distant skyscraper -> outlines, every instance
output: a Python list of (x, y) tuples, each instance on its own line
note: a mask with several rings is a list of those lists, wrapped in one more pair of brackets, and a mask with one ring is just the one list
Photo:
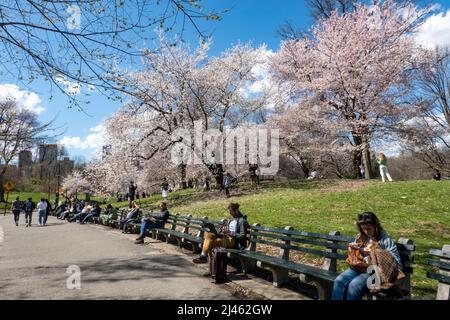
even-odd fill
[(57, 175), (57, 167), (58, 163), (57, 158), (58, 148), (56, 144), (41, 144), (39, 147), (39, 156), (38, 163), (39, 161), (40, 170), (39, 179), (51, 179)]
[(32, 155), (31, 151), (25, 150), (24, 150), (19, 153), (19, 161), (18, 165), (20, 169), (21, 168), (30, 167), (32, 164)]
[(52, 166), (57, 164), (57, 156), (58, 148), (56, 144), (41, 144), (39, 147), (39, 163), (48, 165)]
[(69, 159), (69, 157), (63, 157), (65, 158), (61, 161), (59, 161), (60, 169), (60, 173), (61, 177), (65, 177), (71, 173), (73, 171), (74, 167), (74, 161)]

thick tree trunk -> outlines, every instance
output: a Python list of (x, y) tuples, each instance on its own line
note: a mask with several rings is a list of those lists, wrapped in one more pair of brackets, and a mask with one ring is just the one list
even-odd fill
[(180, 187), (181, 189), (185, 189), (187, 188), (186, 179), (186, 164), (180, 164), (178, 167), (180, 175)]
[(215, 180), (215, 184), (214, 188), (217, 189), (222, 189), (223, 185), (223, 172), (224, 172), (222, 164), (212, 164), (207, 167), (213, 176)]
[(370, 160), (370, 154), (368, 146), (364, 148), (362, 154), (362, 159), (365, 171), (365, 179), (371, 179), (371, 169), (372, 171)]
[(303, 158), (300, 158), (300, 160), (301, 168), (304, 174), (305, 179), (309, 177), (309, 170)]
[(5, 201), (4, 192), (5, 194), (3, 186), (5, 181), (4, 180), (4, 174), (0, 174), (0, 202), (5, 202)]
[(354, 178), (358, 178), (359, 176), (359, 167), (362, 162), (361, 161), (361, 152), (357, 150), (354, 150), (352, 156), (352, 163), (353, 167), (352, 169)]

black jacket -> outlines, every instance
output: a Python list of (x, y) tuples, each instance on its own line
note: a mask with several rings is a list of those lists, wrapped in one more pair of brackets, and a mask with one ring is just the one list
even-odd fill
[(157, 222), (162, 224), (163, 225), (164, 225), (169, 217), (169, 212), (167, 208), (166, 209), (159, 211), (161, 212), (152, 213), (145, 217), (147, 218), (151, 217), (155, 218)]
[(236, 245), (238, 249), (243, 249), (248, 246), (247, 245), (247, 234), (249, 229), (249, 225), (247, 219), (247, 217), (241, 215), (237, 220), (237, 226), (236, 233), (234, 237), (236, 240)]

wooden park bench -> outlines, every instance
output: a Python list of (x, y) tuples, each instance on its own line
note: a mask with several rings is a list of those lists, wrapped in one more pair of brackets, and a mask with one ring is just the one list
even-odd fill
[(118, 219), (114, 220), (112, 220), (109, 222), (109, 226), (113, 228), (119, 228), (120, 222), (121, 220), (125, 218), (128, 212), (128, 208), (120, 208), (118, 214)]
[(431, 279), (436, 280), (439, 282), (437, 291), (436, 300), (450, 300), (450, 245), (444, 245), (442, 250), (434, 249), (430, 249), (429, 253), (433, 258), (428, 259), (427, 262), (430, 265), (439, 269), (439, 272), (427, 272), (427, 277)]
[(150, 229), (149, 231), (154, 239), (157, 239), (161, 237), (168, 243), (174, 240), (180, 248), (185, 244), (189, 244), (192, 251), (197, 252), (200, 250), (204, 239), (204, 234), (207, 230), (204, 226), (205, 223), (213, 223), (218, 229), (227, 222), (224, 220), (218, 221), (210, 220), (206, 217), (198, 218), (192, 217), (191, 215), (185, 216), (177, 214), (170, 214), (165, 228), (155, 229)]
[[(353, 242), (354, 238), (341, 236), (338, 231), (322, 234), (294, 230), (291, 226), (283, 229), (267, 228), (254, 224), (251, 228), (249, 234), (249, 246), (246, 250), (228, 249), (229, 257), (239, 259), (244, 273), (251, 273), (258, 267), (272, 272), (274, 285), (280, 287), (289, 280), (289, 273), (298, 274), (300, 281), (316, 286), (320, 300), (330, 299), (334, 281), (339, 274), (337, 271), (338, 261), (344, 261), (347, 257), (348, 243)], [(403, 270), (406, 276), (403, 280), (401, 286), (402, 291), (410, 292), (410, 276), (412, 272), (412, 267), (414, 246), (411, 240), (400, 238), (397, 244), (404, 268)], [(318, 265), (305, 264), (302, 257), (302, 262), (293, 262), (291, 255), (297, 253), (305, 254), (309, 257), (324, 260)], [(275, 257), (256, 250), (257, 244), (264, 245), (278, 253)], [(387, 297), (386, 293), (381, 293), (379, 297)]]

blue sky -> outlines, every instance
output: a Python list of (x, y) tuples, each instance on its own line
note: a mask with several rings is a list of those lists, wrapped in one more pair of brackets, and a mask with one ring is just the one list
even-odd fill
[[(226, 14), (220, 22), (209, 22), (201, 24), (202, 29), (213, 33), (213, 43), (210, 53), (216, 56), (237, 42), (252, 42), (254, 46), (266, 44), (269, 49), (275, 51), (279, 48), (280, 40), (275, 31), (286, 21), (290, 21), (299, 27), (307, 29), (311, 25), (312, 20), (302, 0), (207, 0), (208, 6), (213, 5), (217, 8), (231, 8), (230, 12)], [(86, 108), (86, 114), (75, 109), (69, 109), (67, 98), (54, 89), (53, 93), (54, 97), (50, 102), (49, 98), (51, 94), (48, 84), (41, 80), (36, 81), (25, 87), (8, 79), (0, 82), (0, 98), (2, 89), (7, 85), (11, 95), (15, 96), (36, 108), (46, 109), (38, 115), (41, 121), (48, 121), (56, 117), (55, 126), (64, 127), (64, 133), (57, 139), (68, 142), (68, 150), (71, 156), (83, 156), (87, 159), (90, 159), (99, 143), (98, 127), (101, 122), (120, 107), (120, 103), (109, 100), (105, 97), (95, 94), (90, 97), (90, 106)], [(450, 7), (450, 0), (441, 0), (432, 2), (439, 4), (441, 15), (436, 15), (425, 28), (423, 37), (424, 41), (440, 37), (442, 41), (447, 41), (450, 45), (450, 14), (444, 15)], [(196, 36), (187, 29), (185, 39), (192, 43), (193, 48), (196, 44)], [(83, 89), (80, 95), (81, 98), (89, 90)], [(31, 94), (23, 95), (23, 90), (27, 90)], [(13, 86), (18, 84), (18, 88)]]

